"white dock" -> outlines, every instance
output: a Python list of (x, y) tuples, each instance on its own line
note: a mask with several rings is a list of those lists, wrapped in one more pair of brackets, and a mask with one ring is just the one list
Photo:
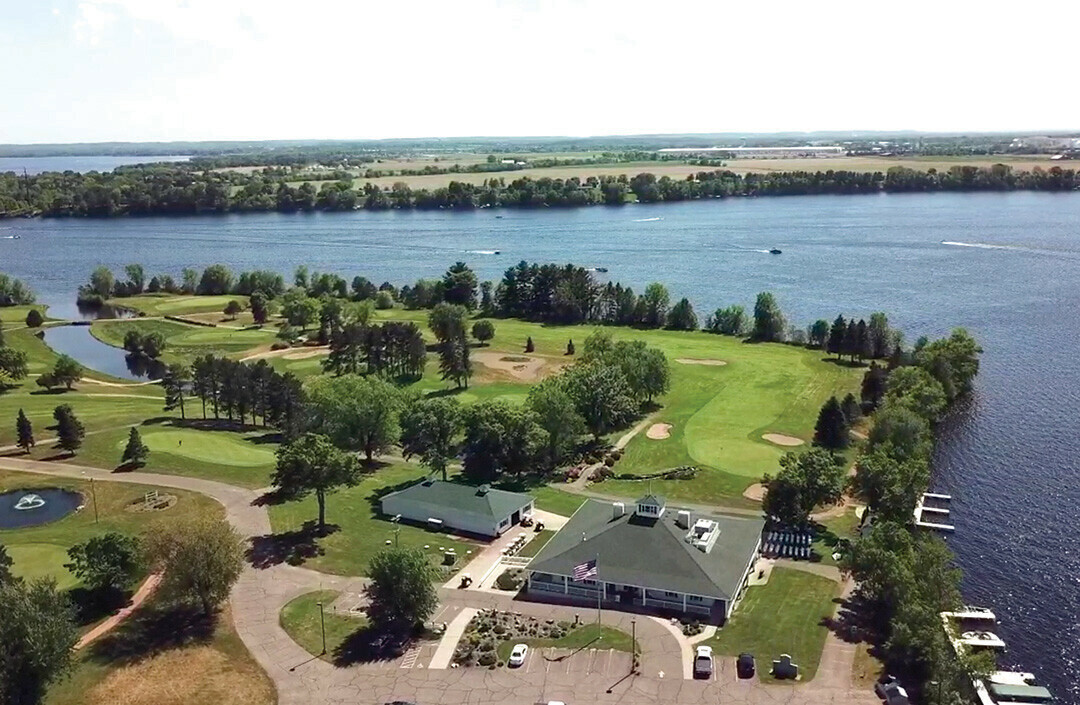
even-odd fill
[(924, 505), (925, 500), (932, 499), (946, 501), (951, 501), (951, 495), (931, 493), (924, 493), (919, 499), (914, 511), (914, 517), (916, 526), (934, 530), (950, 532), (955, 530), (954, 525), (938, 522), (925, 521), (923, 518), (924, 513), (939, 515), (943, 518), (947, 518), (950, 510), (936, 507), (928, 507)]

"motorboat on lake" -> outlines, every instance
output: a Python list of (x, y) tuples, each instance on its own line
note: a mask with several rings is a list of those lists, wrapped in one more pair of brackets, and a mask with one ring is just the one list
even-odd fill
[(770, 255), (771, 254), (778, 255), (782, 253), (782, 250), (778, 248), (773, 248), (769, 250)]

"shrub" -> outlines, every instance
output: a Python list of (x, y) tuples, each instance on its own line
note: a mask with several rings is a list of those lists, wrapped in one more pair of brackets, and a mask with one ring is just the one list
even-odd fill
[(493, 651), (484, 651), (479, 654), (478, 664), (482, 666), (494, 666), (498, 661), (496, 653)]
[(611, 467), (616, 463), (616, 459), (613, 455), (609, 455), (604, 459), (604, 463), (607, 467)]
[(271, 346), (271, 350), (279, 350), (286, 349), (292, 347), (288, 343), (281, 341), (275, 341)]
[(511, 568), (500, 574), (496, 580), (496, 585), (499, 589), (515, 591), (521, 588), (525, 581), (524, 571), (516, 568)]
[(41, 313), (38, 309), (31, 309), (27, 314), (25, 321), (26, 325), (31, 328), (36, 328), (41, 326), (43, 322), (43, 317)]

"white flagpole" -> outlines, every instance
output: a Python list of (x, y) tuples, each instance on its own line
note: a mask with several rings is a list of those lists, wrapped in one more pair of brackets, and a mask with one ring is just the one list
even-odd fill
[(597, 595), (598, 619), (598, 626), (601, 622), (602, 618), (602, 605), (603, 585), (600, 580), (599, 571), (599, 557), (597, 552), (595, 560)]

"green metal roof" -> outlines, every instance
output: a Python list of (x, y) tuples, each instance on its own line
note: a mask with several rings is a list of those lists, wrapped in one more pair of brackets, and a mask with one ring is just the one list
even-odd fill
[(437, 480), (424, 480), (412, 486), (385, 496), (383, 500), (389, 497), (398, 497), (424, 507), (433, 516), (438, 516), (438, 510), (448, 509), (500, 521), (533, 502), (534, 498), (530, 495), (489, 488), (485, 486), (478, 487)]
[(675, 525), (677, 510), (669, 508), (659, 520), (637, 516), (630, 511), (615, 519), (611, 503), (587, 500), (529, 564), (529, 571), (571, 576), (574, 566), (597, 558), (599, 579), (606, 582), (726, 599), (731, 599), (739, 589), (747, 566), (759, 542), (765, 521), (758, 518), (709, 515), (691, 511), (691, 523), (705, 517), (718, 523), (720, 534), (710, 552), (706, 553), (684, 541), (688, 530)]
[(1039, 703), (1052, 701), (1053, 697), (1049, 690), (1041, 686), (1004, 684), (989, 682), (987, 685), (989, 690), (996, 700), (1008, 702), (1016, 702)]

